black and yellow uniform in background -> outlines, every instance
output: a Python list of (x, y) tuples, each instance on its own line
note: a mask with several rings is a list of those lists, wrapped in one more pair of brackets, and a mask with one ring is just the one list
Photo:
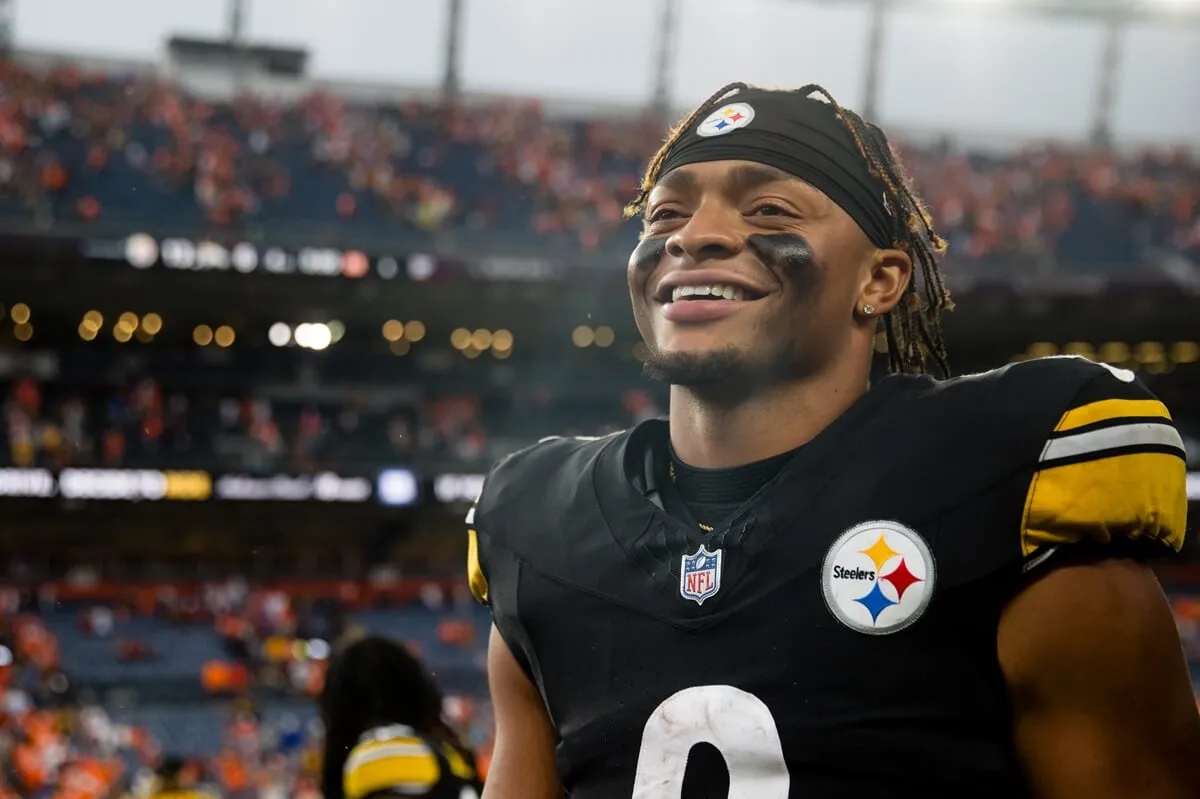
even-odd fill
[(349, 754), (344, 769), (344, 791), (347, 799), (367, 799), (380, 796), (427, 797), (431, 799), (477, 799), (483, 791), (470, 755), (451, 745), (418, 735), (412, 728), (402, 725), (391, 725), (367, 731)]
[(830, 797), (1027, 796), (1014, 751), (1007, 692), (995, 649), (1000, 612), (1032, 574), (1078, 558), (1170, 554), (1183, 544), (1186, 508), (1184, 451), (1167, 409), (1128, 373), (1078, 358), (1049, 358), (946, 381), (912, 375), (886, 376), (814, 440), (797, 450), (755, 495), (720, 518), (698, 519), (671, 491), (666, 423), (654, 420), (604, 439), (550, 439), (510, 457), (494, 468), (469, 519), (471, 586), (544, 700), (560, 738), (558, 761), (564, 786), (577, 799), (735, 797), (826, 799)]

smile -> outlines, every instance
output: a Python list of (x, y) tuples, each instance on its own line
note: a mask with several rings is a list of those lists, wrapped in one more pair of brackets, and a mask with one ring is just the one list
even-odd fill
[(710, 284), (679, 285), (661, 290), (655, 298), (659, 303), (670, 304), (681, 302), (712, 301), (728, 301), (735, 302), (752, 301), (762, 298), (763, 294), (740, 285), (728, 283), (712, 283)]
[(748, 299), (748, 292), (740, 287), (726, 284), (714, 284), (712, 285), (688, 285), (675, 287), (672, 291), (669, 302), (705, 300), (711, 299), (716, 300), (722, 299), (732, 301), (742, 301)]
[(680, 286), (673, 288), (670, 299), (662, 302), (661, 308), (663, 316), (670, 321), (678, 323), (694, 323), (714, 321), (734, 313), (761, 298), (761, 295), (754, 295), (740, 287), (729, 285), (715, 284), (698, 286)]

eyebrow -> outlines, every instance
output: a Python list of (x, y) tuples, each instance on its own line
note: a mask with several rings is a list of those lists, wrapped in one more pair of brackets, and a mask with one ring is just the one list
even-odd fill
[[(782, 181), (798, 181), (794, 176), (784, 171), (770, 166), (750, 163), (739, 165), (730, 169), (721, 182), (722, 191), (731, 195), (744, 194), (771, 183)], [(699, 182), (694, 172), (684, 166), (671, 171), (658, 182), (657, 186), (664, 189), (686, 193), (695, 192)]]

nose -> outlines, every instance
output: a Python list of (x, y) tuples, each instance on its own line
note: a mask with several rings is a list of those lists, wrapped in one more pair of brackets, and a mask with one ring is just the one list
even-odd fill
[(695, 263), (711, 259), (725, 259), (737, 253), (744, 247), (744, 238), (739, 231), (740, 216), (731, 210), (724, 210), (705, 203), (695, 211), (684, 226), (667, 238), (666, 253), (676, 258), (690, 260)]

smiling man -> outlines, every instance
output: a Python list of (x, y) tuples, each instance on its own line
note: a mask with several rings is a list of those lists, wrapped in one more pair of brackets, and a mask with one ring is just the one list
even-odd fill
[[(1184, 537), (1185, 502), (1183, 446), (1166, 410), (1128, 372), (1074, 358), (1045, 359), (954, 380), (948, 377), (937, 312), (949, 301), (936, 266), (942, 244), (879, 129), (839, 106), (818, 86), (785, 93), (735, 85), (723, 88), (681, 125), (650, 164), (634, 210), (645, 229), (627, 269), (633, 312), (648, 349), (647, 372), (671, 385), (670, 416), (600, 440), (550, 439), (496, 466), (469, 518), (471, 588), (494, 614), (488, 666), (498, 728), (486, 799), (596, 798), (1061, 797), (1168, 799), (1200, 796), (1200, 726), (1172, 617), (1144, 557), (1179, 549)], [(882, 329), (894, 374), (870, 385), (873, 342)]]

